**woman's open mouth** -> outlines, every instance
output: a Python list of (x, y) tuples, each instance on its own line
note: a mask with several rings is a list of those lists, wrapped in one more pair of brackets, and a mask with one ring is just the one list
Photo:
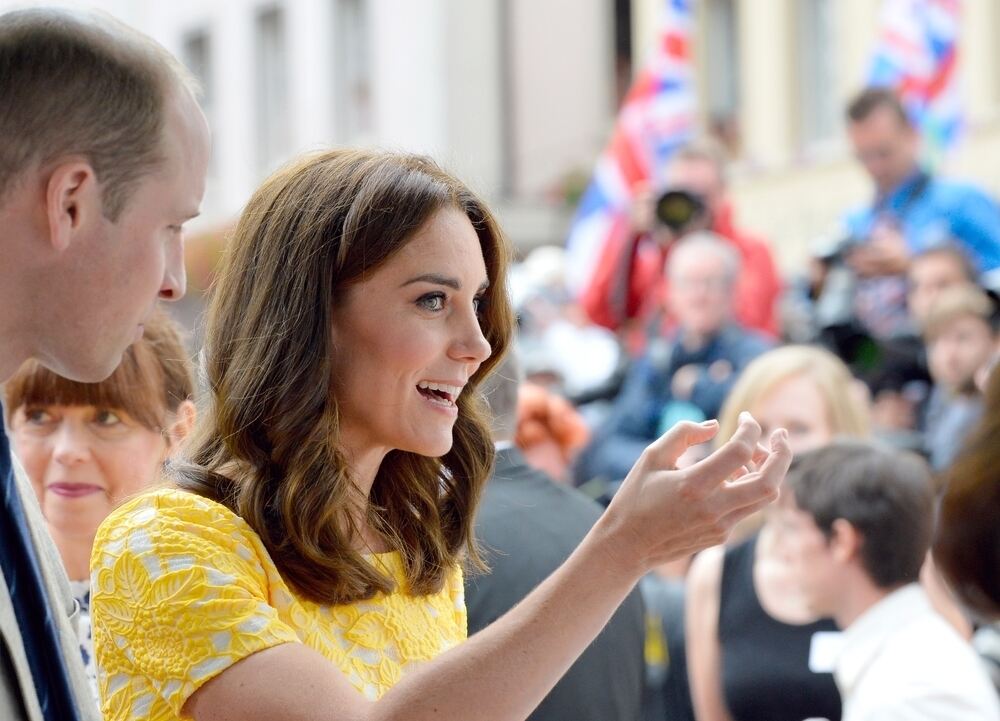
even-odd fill
[(427, 401), (443, 409), (453, 409), (457, 411), (456, 401), (462, 390), (461, 386), (424, 381), (420, 381), (417, 385), (417, 390)]

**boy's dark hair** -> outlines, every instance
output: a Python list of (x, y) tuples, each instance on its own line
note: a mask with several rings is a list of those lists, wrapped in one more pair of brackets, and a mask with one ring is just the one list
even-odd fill
[(934, 487), (931, 471), (923, 460), (914, 454), (895, 450), (865, 442), (844, 440), (796, 458), (788, 474), (787, 483), (799, 508), (810, 514), (821, 531), (830, 538), (835, 520), (844, 519), (857, 529), (863, 539), (860, 553), (862, 565), (876, 586), (887, 589), (917, 580), (932, 538), (934, 498)]

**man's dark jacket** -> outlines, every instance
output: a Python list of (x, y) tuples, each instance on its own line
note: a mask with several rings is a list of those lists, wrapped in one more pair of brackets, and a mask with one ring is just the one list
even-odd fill
[[(519, 450), (511, 448), (498, 451), (494, 474), (487, 486), (476, 523), (476, 533), (491, 571), (488, 576), (470, 574), (465, 583), (470, 635), (495, 621), (544, 580), (569, 556), (601, 514), (601, 507), (576, 490), (553, 482), (544, 474), (528, 466)], [(528, 721), (634, 721), (639, 718), (644, 678), (644, 610), (638, 590), (633, 590), (601, 633), (532, 714)], [(572, 599), (566, 598), (566, 613), (572, 614)]]

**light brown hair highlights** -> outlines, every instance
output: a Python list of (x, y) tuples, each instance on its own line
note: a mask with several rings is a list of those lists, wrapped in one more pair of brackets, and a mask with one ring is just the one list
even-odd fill
[(492, 464), (494, 448), (478, 385), (505, 353), (513, 331), (513, 316), (505, 290), (509, 248), (485, 204), (426, 157), (340, 149), (307, 156), (277, 171), (251, 198), (230, 241), (208, 313), (204, 361), (211, 402), (196, 425), (188, 463), (176, 466), (177, 485), (227, 505), (257, 532), (285, 580), (307, 599), (330, 604), (353, 602), (393, 590), (393, 582), (352, 547), (353, 523), (348, 511), (357, 493), (337, 441), (340, 420), (332, 383), (331, 357), (351, 350), (335, 347), (331, 335), (333, 308), (346, 287), (367, 277), (399, 251), (437, 210), (453, 206), (466, 214), (479, 236), (489, 281), (480, 323), (493, 351), (460, 395), (451, 451), (440, 459), (393, 450), (382, 463), (370, 493), (366, 521), (402, 556), (410, 594), (426, 594), (440, 590), (450, 570), (467, 553), (477, 562), (472, 535), (473, 513)]
[(193, 86), (178, 62), (156, 42), (109, 17), (88, 19), (67, 11), (48, 9), (28, 9), (0, 15), (0, 97), (4, 98), (0, 121), (0, 198), (13, 186), (20, 174), (35, 164), (43, 166), (73, 154), (87, 158), (102, 186), (103, 213), (113, 221), (117, 219), (138, 179), (161, 166), (165, 100), (171, 90)]
[(157, 310), (144, 324), (143, 337), (127, 349), (119, 366), (109, 378), (99, 383), (81, 383), (63, 378), (34, 360), (27, 361), (4, 385), (5, 408), (8, 424), (18, 408), (50, 405), (87, 406), (121, 410), (151, 431), (163, 431), (169, 424), (170, 416), (176, 412), (181, 403), (194, 397), (193, 367), (183, 343), (180, 326), (161, 310)]

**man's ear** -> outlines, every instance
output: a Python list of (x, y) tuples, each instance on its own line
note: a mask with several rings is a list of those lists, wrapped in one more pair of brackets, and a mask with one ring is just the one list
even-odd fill
[(52, 170), (46, 184), (46, 215), (48, 223), (50, 241), (56, 252), (61, 252), (68, 248), (74, 237), (75, 233), (102, 213), (101, 195), (96, 175), (90, 163), (80, 158), (72, 158), (61, 163)]
[(829, 544), (832, 556), (838, 563), (845, 564), (859, 557), (863, 542), (863, 538), (858, 529), (845, 519), (836, 519), (832, 524)]

